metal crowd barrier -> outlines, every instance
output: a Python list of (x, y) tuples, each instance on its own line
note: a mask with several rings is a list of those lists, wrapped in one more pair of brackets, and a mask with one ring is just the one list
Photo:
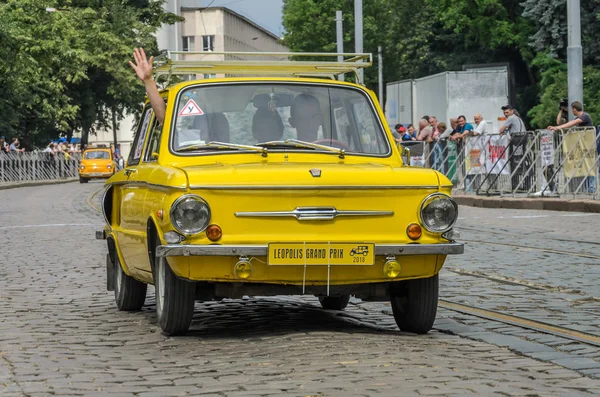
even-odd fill
[(68, 159), (64, 154), (60, 153), (55, 154), (42, 152), (37, 153), (17, 152), (5, 153), (0, 151), (0, 183), (13, 182), (52, 180), (74, 178), (78, 177), (78, 168), (80, 157), (80, 153), (69, 154)]
[(469, 137), (463, 141), (442, 140), (430, 143), (413, 141), (402, 143), (411, 149), (411, 165), (433, 168), (445, 174), (454, 183), (454, 192), (461, 194), (514, 196), (549, 196), (571, 198), (586, 198), (599, 199), (598, 180), (600, 169), (600, 128), (589, 127), (558, 130), (540, 130), (502, 135), (495, 134)]

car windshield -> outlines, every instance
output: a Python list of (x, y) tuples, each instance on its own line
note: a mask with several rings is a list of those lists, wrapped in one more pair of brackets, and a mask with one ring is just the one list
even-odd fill
[[(264, 146), (269, 152), (278, 150), (311, 151), (327, 151), (325, 146), (344, 149), (347, 154), (386, 155), (390, 152), (390, 147), (370, 99), (366, 94), (355, 88), (318, 85), (265, 83), (239, 83), (226, 85), (194, 86), (181, 91), (175, 111), (175, 123), (170, 143), (173, 151), (197, 155), (224, 151), (224, 146), (207, 144), (213, 142), (230, 143), (229, 151), (246, 152), (250, 149), (240, 146)], [(301, 144), (292, 140), (318, 145)]]
[(106, 151), (86, 151), (84, 155), (84, 159), (110, 159), (110, 154)]

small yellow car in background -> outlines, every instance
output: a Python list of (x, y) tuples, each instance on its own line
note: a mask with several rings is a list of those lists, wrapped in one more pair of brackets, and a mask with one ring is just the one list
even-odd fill
[(89, 148), (84, 151), (78, 168), (80, 183), (87, 183), (89, 179), (100, 178), (109, 178), (115, 173), (116, 165), (111, 150), (108, 148)]
[(146, 300), (147, 284), (155, 285), (157, 322), (165, 334), (184, 334), (191, 325), (195, 301), (249, 296), (314, 294), (324, 309), (343, 311), (352, 295), (364, 300), (391, 301), (394, 317), (401, 331), (427, 333), (432, 327), (436, 316), (438, 299), (438, 275), (448, 254), (462, 254), (464, 246), (456, 241), (453, 229), (459, 209), (450, 195), (452, 184), (448, 178), (435, 170), (407, 166), (402, 159), (402, 150), (396, 145), (374, 93), (362, 85), (339, 81), (331, 77), (340, 73), (353, 73), (370, 63), (370, 54), (352, 54), (343, 62), (287, 61), (302, 54), (278, 53), (276, 61), (245, 62), (226, 55), (224, 61), (177, 60), (189, 55), (203, 57), (203, 53), (180, 52), (156, 69), (156, 75), (181, 73), (235, 75), (256, 73), (262, 77), (231, 77), (185, 81), (165, 88), (161, 94), (167, 105), (164, 123), (159, 123), (148, 103), (143, 110), (126, 167), (107, 181), (102, 206), (106, 227), (96, 237), (107, 240), (107, 289), (114, 292), (117, 308), (125, 311), (140, 310)]

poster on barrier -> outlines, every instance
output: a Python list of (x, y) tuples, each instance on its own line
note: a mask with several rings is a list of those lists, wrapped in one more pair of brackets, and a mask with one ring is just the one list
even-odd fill
[(554, 150), (554, 132), (551, 130), (543, 130), (540, 137), (541, 139), (541, 144), (540, 148), (541, 152), (541, 163), (542, 167), (546, 167), (554, 165), (554, 159), (555, 155)]
[(418, 142), (412, 141), (414, 142), (403, 142), (403, 146), (404, 146), (410, 149), (410, 166), (421, 166), (421, 167), (425, 166), (425, 159), (426, 153), (425, 146), (426, 146), (424, 142)]
[(479, 135), (468, 139), (465, 146), (465, 168), (468, 175), (486, 174), (486, 171), (485, 167), (486, 149), (488, 137)]
[(489, 173), (494, 174), (510, 175), (510, 167), (508, 163), (508, 149), (509, 139), (507, 135), (494, 135), (489, 137), (487, 144), (486, 159), (486, 168)]
[(589, 175), (593, 175), (593, 167), (595, 160), (596, 153), (595, 130), (593, 128), (582, 131), (568, 132), (563, 141), (563, 153), (565, 157), (564, 168), (566, 177), (583, 177)]

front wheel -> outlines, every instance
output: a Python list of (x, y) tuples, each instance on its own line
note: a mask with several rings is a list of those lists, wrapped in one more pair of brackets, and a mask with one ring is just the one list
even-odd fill
[(333, 310), (342, 310), (346, 308), (349, 302), (350, 295), (343, 295), (339, 296), (333, 296), (319, 297), (319, 302), (320, 300), (321, 305), (324, 309)]
[(88, 183), (89, 179), (81, 177), (79, 179), (80, 183)]
[(391, 302), (394, 318), (398, 326), (402, 331), (420, 334), (424, 334), (431, 330), (436, 317), (437, 311), (439, 287), (439, 277), (436, 275), (429, 278), (417, 279), (404, 281), (399, 283), (392, 288), (392, 293)]
[(135, 311), (141, 309), (146, 299), (147, 285), (127, 275), (122, 268), (117, 254), (115, 251), (114, 258), (114, 291), (116, 304), (119, 310), (124, 311)]
[(161, 257), (157, 258), (155, 283), (156, 297), (156, 308), (158, 323), (161, 328), (166, 334), (171, 335), (184, 334), (190, 326), (194, 310), (195, 298), (195, 283), (179, 279), (172, 271), (165, 258)]

